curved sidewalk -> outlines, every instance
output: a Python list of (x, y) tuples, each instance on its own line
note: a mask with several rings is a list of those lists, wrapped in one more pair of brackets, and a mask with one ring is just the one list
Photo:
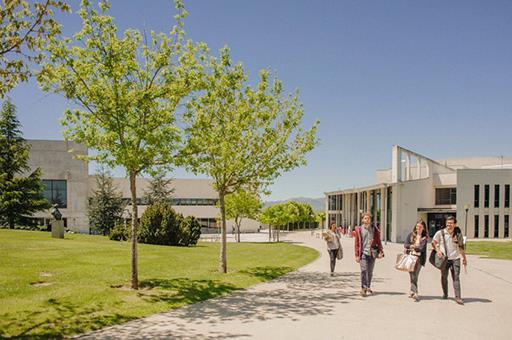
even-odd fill
[[(429, 264), (420, 273), (419, 288), (421, 300), (418, 304), (407, 298), (408, 286), (408, 275), (394, 270), (393, 265), (397, 253), (401, 251), (403, 245), (389, 244), (384, 246), (386, 257), (377, 262), (374, 273), (373, 296), (364, 298), (359, 296), (359, 269), (353, 258), (353, 239), (342, 238), (345, 256), (337, 265), (335, 277), (328, 276), (329, 261), (324, 242), (307, 232), (299, 232), (287, 235), (288, 240), (318, 249), (321, 254), (320, 258), (299, 270), (270, 282), (260, 284), (224, 297), (214, 299), (87, 334), (81, 337), (93, 339), (128, 338), (216, 339), (237, 338), (276, 339), (383, 339), (411, 338), (420, 339), (509, 339), (512, 329), (510, 311), (512, 304), (512, 262), (503, 260), (490, 260), (469, 256), (468, 274), (461, 273), (462, 294), (466, 304), (460, 307), (452, 299), (441, 300), (440, 273)], [(454, 296), (450, 282), (450, 297)]]

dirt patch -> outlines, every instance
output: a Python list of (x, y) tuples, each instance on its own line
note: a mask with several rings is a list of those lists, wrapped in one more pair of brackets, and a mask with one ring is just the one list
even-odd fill
[(39, 281), (34, 281), (36, 282), (31, 282), (30, 285), (35, 287), (39, 287), (48, 286), (52, 285), (54, 283), (49, 282)]
[(39, 275), (41, 277), (52, 277), (53, 275), (52, 273), (48, 272), (40, 272)]

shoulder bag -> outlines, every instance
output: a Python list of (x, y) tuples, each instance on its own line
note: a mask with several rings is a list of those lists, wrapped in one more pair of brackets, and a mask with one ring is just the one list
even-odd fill
[(440, 270), (444, 269), (446, 267), (447, 263), (447, 249), (444, 231), (443, 229), (441, 232), (442, 239), (444, 244), (445, 254), (444, 252), (443, 257), (439, 257), (436, 252), (435, 247), (430, 254), (429, 258), (429, 262), (435, 267)]

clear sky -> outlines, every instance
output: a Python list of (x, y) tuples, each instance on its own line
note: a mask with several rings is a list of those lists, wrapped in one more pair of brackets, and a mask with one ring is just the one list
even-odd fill
[[(375, 183), (375, 170), (390, 167), (392, 145), (399, 144), (435, 159), (468, 156), (512, 156), (512, 1), (371, 1), (227, 0), (205, 1), (185, 1), (190, 14), (185, 23), (189, 38), (207, 43), (213, 51), (229, 44), (234, 59), (242, 61), (254, 80), (260, 68), (271, 68), (283, 81), (288, 92), (298, 88), (306, 111), (304, 122), (306, 127), (319, 117), (321, 145), (308, 156), (308, 165), (284, 175), (276, 181), (269, 199), (282, 199), (299, 196), (320, 197), (326, 191)], [(43, 94), (33, 82), (19, 87), (12, 94), (27, 139), (62, 139), (61, 130), (58, 121), (67, 103), (59, 96)], [(134, 28), (167, 32), (172, 25), (173, 6), (170, 0), (112, 0), (112, 13), (121, 29)], [(80, 29), (80, 21), (75, 13), (60, 18), (68, 35)], [(176, 177), (192, 177), (178, 168), (172, 175)], [(72, 1), (73, 8), (77, 8), (78, 1)]]

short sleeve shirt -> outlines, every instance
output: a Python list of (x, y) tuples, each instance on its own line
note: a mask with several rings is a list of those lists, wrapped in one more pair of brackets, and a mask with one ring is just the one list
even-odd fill
[[(461, 242), (457, 236), (453, 237), (445, 230), (447, 229), (443, 229), (436, 232), (433, 239), (436, 241), (441, 252), (447, 256), (449, 260), (453, 260), (458, 259), (460, 255), (458, 242)], [(444, 240), (442, 240), (442, 230), (444, 230)], [(445, 241), (446, 243), (446, 247), (448, 254), (445, 254)]]

